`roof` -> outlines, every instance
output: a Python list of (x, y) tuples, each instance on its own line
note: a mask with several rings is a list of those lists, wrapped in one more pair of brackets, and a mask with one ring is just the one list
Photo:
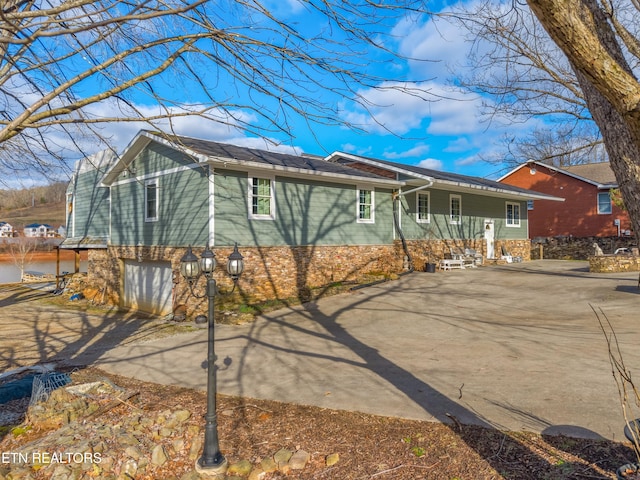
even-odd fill
[(609, 162), (602, 162), (598, 163), (585, 164), (563, 167), (565, 171), (574, 175), (596, 182), (601, 185), (610, 185), (617, 186), (617, 180)]
[(101, 248), (106, 249), (108, 241), (107, 242), (107, 237), (73, 237), (71, 238), (66, 238), (59, 246), (60, 248), (65, 249), (97, 249)]
[(326, 158), (330, 161), (338, 161), (342, 158), (365, 163), (370, 165), (388, 169), (422, 180), (427, 180), (433, 183), (433, 188), (444, 188), (470, 192), (504, 196), (520, 197), (528, 199), (539, 199), (564, 201), (564, 199), (517, 187), (484, 178), (439, 171), (412, 165), (406, 165), (388, 161), (336, 152)]
[[(539, 199), (563, 201), (564, 199), (482, 178), (444, 172), (366, 157), (362, 157), (340, 152), (336, 152), (324, 158), (311, 155), (300, 155), (262, 150), (182, 136), (164, 135), (142, 130), (132, 141), (117, 161), (111, 167), (102, 180), (103, 185), (111, 185), (117, 180), (121, 173), (125, 172), (136, 157), (150, 142), (156, 142), (191, 156), (197, 162), (231, 169), (236, 168), (278, 172), (291, 176), (318, 176), (351, 183), (363, 183), (380, 184), (399, 189), (409, 184), (422, 186), (427, 184), (436, 188), (493, 196), (520, 199)], [(349, 165), (354, 162), (366, 164), (373, 168), (366, 170)]]
[(555, 172), (557, 172), (596, 186), (601, 189), (612, 188), (616, 188), (618, 184), (609, 162), (590, 163), (570, 166), (558, 167), (540, 162), (534, 161), (529, 161), (516, 167), (498, 180), (500, 182), (521, 168), (529, 168), (533, 165), (537, 165)]
[(103, 184), (108, 185), (114, 182), (135, 158), (138, 153), (152, 141), (160, 143), (193, 157), (196, 161), (226, 168), (240, 167), (246, 169), (266, 170), (287, 173), (291, 175), (313, 175), (353, 181), (358, 178), (373, 183), (380, 183), (398, 186), (400, 182), (342, 165), (326, 162), (323, 158), (312, 156), (303, 156), (262, 150), (182, 136), (171, 136), (161, 135), (146, 131), (141, 131), (125, 150), (119, 159), (107, 173), (103, 179)]
[(47, 224), (33, 223), (25, 226), (24, 228), (36, 228), (42, 226), (46, 227), (48, 229), (53, 229), (54, 227), (50, 225)]

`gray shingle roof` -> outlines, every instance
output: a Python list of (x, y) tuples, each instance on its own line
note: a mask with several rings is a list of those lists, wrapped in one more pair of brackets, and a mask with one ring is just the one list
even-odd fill
[(293, 155), (284, 153), (261, 150), (193, 138), (178, 136), (167, 137), (169, 141), (187, 148), (202, 155), (210, 157), (230, 158), (235, 160), (259, 163), (282, 167), (295, 168), (309, 171), (377, 179), (389, 179), (369, 172), (354, 169), (350, 167), (326, 161), (318, 157)]
[(617, 185), (617, 180), (609, 162), (601, 162), (599, 163), (593, 163), (562, 167), (559, 169), (603, 185)]

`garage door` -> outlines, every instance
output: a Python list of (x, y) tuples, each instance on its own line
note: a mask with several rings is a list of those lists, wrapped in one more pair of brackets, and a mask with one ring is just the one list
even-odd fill
[(125, 264), (124, 281), (124, 307), (140, 310), (159, 315), (167, 315), (172, 313), (172, 272), (170, 262), (144, 262), (140, 263), (127, 260)]

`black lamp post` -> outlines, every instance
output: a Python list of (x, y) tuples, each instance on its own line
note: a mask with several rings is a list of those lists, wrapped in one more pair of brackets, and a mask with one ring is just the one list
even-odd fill
[[(185, 254), (181, 259), (180, 271), (187, 281), (191, 292), (196, 298), (208, 297), (208, 340), (207, 381), (207, 406), (203, 455), (196, 461), (196, 470), (205, 473), (214, 475), (224, 473), (227, 467), (227, 461), (220, 451), (217, 430), (215, 353), (214, 342), (215, 338), (214, 329), (214, 308), (215, 296), (220, 293), (217, 289), (216, 280), (212, 277), (216, 266), (215, 254), (207, 246), (200, 259), (194, 255), (190, 246)], [(228, 256), (227, 271), (234, 283), (233, 289), (235, 289), (238, 280), (244, 269), (243, 257), (238, 251), (236, 242), (233, 252)], [(197, 281), (201, 273), (207, 278), (206, 295), (199, 296), (194, 293), (193, 286)]]

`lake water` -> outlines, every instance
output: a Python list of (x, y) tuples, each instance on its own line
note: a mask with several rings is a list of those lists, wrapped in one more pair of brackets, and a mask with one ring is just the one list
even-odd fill
[[(7, 283), (13, 283), (20, 282), (20, 269), (12, 262), (0, 262), (0, 284)], [(56, 275), (56, 260), (53, 261), (35, 261), (25, 266), (25, 271), (30, 272), (47, 273)], [(74, 260), (60, 260), (60, 273), (65, 272), (74, 272), (75, 264)], [(80, 261), (80, 272), (87, 272), (87, 261)]]

